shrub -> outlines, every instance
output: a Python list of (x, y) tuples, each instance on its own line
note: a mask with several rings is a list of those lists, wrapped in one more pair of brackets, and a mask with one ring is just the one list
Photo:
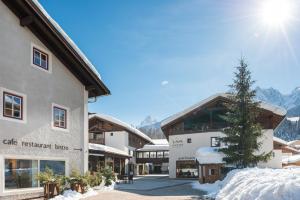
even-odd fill
[(112, 181), (115, 181), (115, 175), (111, 168), (107, 167), (103, 169), (102, 172), (103, 177), (105, 177), (105, 186), (110, 186), (112, 183)]

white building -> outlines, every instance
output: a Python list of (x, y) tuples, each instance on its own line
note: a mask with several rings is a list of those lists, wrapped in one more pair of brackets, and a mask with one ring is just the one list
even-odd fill
[(169, 170), (169, 144), (167, 140), (165, 139), (152, 139), (152, 144), (147, 144), (142, 147), (143, 148), (137, 149), (136, 158), (136, 162), (138, 166), (138, 173), (139, 175), (150, 174), (167, 174)]
[[(226, 124), (220, 116), (225, 114), (226, 110), (223, 103), (228, 101), (228, 94), (216, 94), (182, 111), (168, 118), (162, 122), (162, 129), (169, 141), (169, 174), (170, 178), (197, 178), (207, 173), (214, 179), (214, 174), (221, 174), (219, 167), (217, 169), (214, 163), (203, 163), (207, 165), (206, 169), (199, 169), (199, 166), (196, 160), (196, 153), (199, 148), (212, 147), (220, 147), (219, 138), (224, 137), (222, 129), (226, 127)], [(271, 160), (266, 163), (259, 163), (259, 166), (264, 167), (268, 167), (281, 168), (281, 150), (273, 150), (273, 130), (275, 129), (285, 116), (286, 112), (284, 109), (267, 104), (261, 102), (260, 107), (262, 111), (259, 117), (259, 121), (262, 125), (264, 134), (260, 139), (263, 143), (259, 153), (263, 152), (267, 153), (271, 151), (274, 153)], [(205, 148), (202, 155), (207, 154)]]
[(88, 169), (88, 99), (109, 94), (109, 90), (104, 85), (99, 74), (84, 55), (36, 0), (30, 1), (20, 1), (2, 0), (0, 4), (0, 133), (0, 199), (24, 199), (43, 190), (35, 177), (37, 173), (44, 170), (46, 166), (52, 168), (56, 174), (69, 174), (70, 170), (76, 169), (83, 173)]
[[(106, 166), (112, 167), (115, 173), (122, 174), (130, 174), (130, 171), (137, 175), (138, 171), (136, 161), (136, 150), (143, 147), (146, 144), (152, 143), (152, 139), (137, 129), (120, 120), (110, 116), (102, 114), (92, 114), (89, 119), (89, 128), (90, 154), (89, 158), (90, 168), (93, 171), (97, 170), (98, 167), (102, 168)], [(110, 151), (106, 151), (108, 147)]]

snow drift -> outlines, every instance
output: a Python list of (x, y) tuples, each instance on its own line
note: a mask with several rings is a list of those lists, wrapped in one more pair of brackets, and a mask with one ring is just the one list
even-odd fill
[(222, 181), (218, 181), (213, 184), (205, 184), (193, 183), (193, 188), (203, 190), (208, 192), (207, 196), (212, 197), (217, 199), (215, 200), (271, 200), (296, 200), (300, 198), (300, 168), (278, 169), (273, 169), (267, 168), (263, 169), (255, 168), (248, 168), (246, 169), (238, 170), (234, 170), (228, 173), (227, 177)]

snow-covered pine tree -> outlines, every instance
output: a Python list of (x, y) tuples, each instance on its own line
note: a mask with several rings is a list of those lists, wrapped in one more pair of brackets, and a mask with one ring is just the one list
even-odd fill
[(228, 164), (232, 164), (239, 168), (251, 167), (256, 165), (260, 161), (266, 161), (271, 157), (271, 152), (267, 153), (257, 154), (257, 149), (258, 151), (262, 143), (257, 141), (262, 135), (262, 129), (260, 125), (257, 121), (257, 118), (259, 114), (259, 107), (258, 109), (259, 102), (255, 101), (255, 90), (251, 90), (254, 83), (251, 78), (251, 74), (246, 63), (241, 58), (240, 65), (236, 68), (237, 72), (234, 73), (234, 77), (233, 84), (229, 86), (231, 87), (229, 102), (224, 105), (228, 108), (228, 111), (224, 117), (229, 126), (224, 131), (226, 136), (220, 140), (228, 145), (228, 147), (219, 150), (226, 155), (224, 161)]

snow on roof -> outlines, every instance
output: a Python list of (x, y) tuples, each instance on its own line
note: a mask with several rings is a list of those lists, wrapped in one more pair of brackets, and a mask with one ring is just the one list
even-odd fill
[(287, 120), (291, 122), (299, 122), (300, 117), (287, 117)]
[(153, 144), (158, 145), (169, 145), (169, 143), (167, 139), (152, 139)]
[(218, 149), (220, 148), (214, 147), (200, 147), (196, 152), (196, 158), (200, 165), (201, 164), (213, 164), (224, 163), (223, 159), (224, 155), (222, 152), (218, 152)]
[(291, 146), (298, 145), (299, 144), (300, 146), (300, 140), (292, 140), (294, 141), (290, 141), (289, 140), (288, 145), (293, 145)]
[[(216, 98), (221, 97), (227, 98), (231, 95), (227, 93), (218, 93), (216, 94), (211, 96), (203, 100), (184, 110), (178, 113), (173, 115), (162, 121), (161, 125), (162, 127), (168, 124), (185, 115), (200, 107), (213, 100)], [(266, 103), (267, 102), (260, 102), (260, 103), (259, 107), (263, 109), (268, 110), (274, 113), (275, 114), (283, 116), (286, 115), (286, 110), (280, 107)]]
[(101, 78), (101, 76), (97, 70), (94, 66), (85, 55), (79, 48), (75, 43), (68, 35), (60, 26), (48, 13), (44, 8), (38, 1), (39, 0), (32, 0), (34, 3), (40, 10), (50, 22), (56, 29), (64, 38), (78, 54), (89, 67), (95, 74), (96, 75), (97, 75), (100, 80)]
[(282, 163), (284, 164), (288, 164), (298, 162), (300, 161), (300, 154), (295, 154), (297, 155), (293, 155), (282, 159)]
[(124, 128), (128, 131), (132, 132), (132, 133), (137, 135), (152, 143), (152, 139), (142, 132), (126, 123), (120, 120), (108, 115), (102, 114), (94, 114), (89, 116), (90, 119), (94, 117), (97, 117), (104, 120), (111, 122), (120, 126)]
[(280, 138), (273, 136), (273, 141), (277, 142), (281, 144), (288, 145), (288, 142)]
[(109, 146), (99, 144), (89, 143), (89, 149), (91, 150), (95, 150), (102, 151), (108, 153), (116, 154), (128, 157), (131, 157), (128, 153), (119, 149), (114, 148)]
[(156, 145), (146, 144), (148, 145), (144, 145), (144, 147), (137, 150), (140, 151), (168, 151), (169, 149), (169, 144), (167, 145)]

